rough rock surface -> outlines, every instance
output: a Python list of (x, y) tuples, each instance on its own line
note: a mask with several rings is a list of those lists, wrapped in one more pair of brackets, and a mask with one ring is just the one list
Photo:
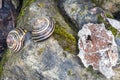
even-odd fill
[(91, 0), (87, 1), (89, 0), (60, 0), (59, 5), (62, 11), (64, 11), (67, 15), (68, 16), (70, 17), (73, 23), (75, 23), (79, 30), (80, 29), (81, 29), (83, 25), (89, 22), (93, 23), (97, 22), (98, 18), (97, 15), (102, 11), (98, 8), (97, 8), (93, 10), (94, 4), (92, 4)]
[(117, 62), (118, 58), (118, 53), (117, 46), (114, 40), (114, 37), (111, 31), (107, 31), (105, 28), (104, 24), (93, 24), (89, 23), (85, 25), (84, 25), (82, 29), (79, 31), (78, 36), (80, 37), (79, 39), (78, 46), (80, 51), (78, 55), (81, 59), (83, 63), (86, 66), (84, 67), (89, 67), (87, 66), (92, 65), (93, 67), (93, 69), (98, 70), (108, 78), (112, 77), (114, 74), (113, 69), (112, 71), (112, 66), (115, 66)]
[[(3, 77), (4, 80), (42, 80), (60, 80), (80, 80), (80, 75), (75, 73), (79, 73), (80, 69), (80, 65), (78, 64), (73, 60), (72, 61), (72, 56), (69, 55), (65, 56), (66, 54), (63, 49), (59, 46), (58, 42), (52, 38), (50, 38), (50, 39), (40, 43), (35, 43), (29, 40), (28, 39), (27, 43), (22, 51), (18, 53), (13, 53), (15, 54), (10, 57), (12, 58), (6, 65), (5, 72), (2, 77)], [(29, 48), (29, 52), (28, 50)], [(12, 61), (14, 62), (11, 62)]]
[[(31, 28), (33, 25), (31, 21), (34, 18), (39, 18), (43, 15), (45, 15), (49, 16), (55, 21), (54, 26), (55, 24), (55, 30), (52, 36), (48, 39), (42, 42), (38, 43), (33, 42), (31, 38), (31, 32), (27, 34), (26, 41), (24, 45), (22, 50), (20, 52), (14, 53), (10, 50), (7, 50), (7, 60), (5, 64), (2, 63), (3, 69), (2, 76), (0, 73), (1, 79), (4, 80), (119, 80), (120, 78), (120, 67), (114, 69), (116, 75), (111, 79), (107, 79), (97, 71), (93, 70), (91, 69), (93, 68), (84, 68), (84, 67), (79, 59), (80, 58), (73, 54), (77, 54), (77, 48), (74, 46), (77, 46), (76, 38), (75, 37), (77, 33), (70, 27), (69, 23), (66, 23), (65, 18), (60, 14), (65, 12), (59, 12), (59, 10), (56, 2), (60, 0), (36, 0), (34, 3), (30, 2), (35, 0), (23, 0), (24, 2), (22, 10), (19, 17), (18, 18), (17, 27), (21, 27), (25, 28), (30, 31), (31, 31)], [(87, 0), (67, 0), (69, 1), (71, 2), (71, 6), (75, 1), (86, 3), (87, 3)], [(85, 17), (84, 17), (80, 20), (77, 20), (80, 22), (75, 23), (76, 25), (79, 23), (84, 23), (81, 21), (83, 21)], [(1, 74), (1, 62), (0, 64), (0, 72)], [(79, 9), (78, 5), (75, 6)], [(95, 20), (97, 19), (93, 16), (92, 18), (95, 18)], [(62, 0), (62, 1), (66, 1), (66, 0)], [(81, 17), (79, 15), (79, 17), (78, 19)], [(81, 11), (84, 11), (84, 7), (83, 10)], [(3, 59), (4, 61), (4, 56)]]
[[(62, 48), (58, 43), (60, 42), (56, 41), (52, 35), (49, 39), (48, 39), (42, 42), (36, 43), (31, 39), (31, 32), (27, 33), (25, 40), (26, 40), (22, 50), (18, 52), (14, 53), (14, 52), (10, 50), (8, 56), (8, 60), (4, 68), (3, 74), (1, 79), (6, 80), (46, 80), (80, 80), (79, 72), (81, 72), (80, 69), (81, 66), (72, 58), (73, 56)], [(38, 19), (43, 16), (48, 16), (54, 19), (55, 22), (59, 23), (59, 25), (60, 26), (56, 26), (56, 24), (54, 24), (56, 27), (60, 27), (61, 30), (63, 28), (61, 28), (60, 24), (61, 25), (66, 28), (63, 32), (65, 32), (63, 36), (66, 35), (72, 36), (69, 32), (73, 33), (72, 32), (71, 28), (66, 24), (64, 20), (55, 7), (57, 7), (56, 6), (53, 1), (54, 0), (39, 0), (29, 6), (24, 13), (25, 13), (24, 17), (21, 17), (18, 22), (18, 26), (16, 27), (21, 27), (26, 29), (29, 31), (31, 31), (34, 24), (33, 25), (32, 20), (37, 19)], [(54, 33), (54, 35), (56, 34), (61, 35), (58, 33)], [(62, 37), (57, 37), (60, 38)], [(69, 40), (68, 38), (67, 40)], [(65, 43), (65, 40), (64, 41)], [(77, 73), (79, 74), (76, 74)]]

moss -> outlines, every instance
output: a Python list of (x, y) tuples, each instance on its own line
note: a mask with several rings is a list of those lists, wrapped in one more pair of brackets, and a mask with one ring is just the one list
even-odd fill
[(3, 53), (2, 58), (0, 62), (0, 78), (1, 78), (3, 70), (3, 68), (8, 59), (8, 55), (10, 54), (10, 50), (7, 50)]
[(76, 9), (74, 8), (71, 9), (72, 12), (76, 12)]
[[(106, 29), (111, 31), (114, 36), (116, 36), (118, 31), (118, 30), (113, 27), (109, 24), (108, 23), (107, 21), (103, 20), (103, 19), (99, 14), (98, 16), (98, 22), (100, 23), (104, 23), (106, 27)], [(114, 16), (107, 14), (106, 15), (106, 16), (112, 18)]]
[(112, 14), (113, 13), (107, 12), (104, 14), (109, 18), (114, 18)]
[(74, 76), (76, 74), (73, 74), (72, 70), (68, 70), (67, 74), (70, 76)]
[(17, 19), (19, 20), (20, 17), (24, 16), (25, 11), (27, 8), (26, 7), (30, 5), (32, 3), (36, 1), (37, 0), (23, 0), (23, 5), (19, 15)]
[(104, 0), (93, 0), (91, 1), (97, 5), (95, 6), (97, 6), (101, 7), (104, 2)]
[(100, 72), (98, 72), (94, 70), (93, 70), (92, 66), (89, 66), (86, 70), (92, 74), (95, 78), (99, 78), (101, 76)]
[(97, 15), (98, 21), (98, 23), (100, 23), (104, 22), (103, 17), (102, 19), (101, 15)]
[(44, 3), (40, 3), (37, 5), (41, 8), (45, 7), (45, 4)]
[(111, 31), (114, 36), (116, 36), (118, 31), (118, 30), (111, 26), (110, 25), (107, 29)]
[(44, 48), (40, 48), (38, 52), (38, 55), (40, 55), (44, 52)]
[(59, 44), (63, 47), (63, 49), (71, 53), (75, 53), (76, 49), (77, 42), (76, 41), (75, 37), (71, 34), (67, 32), (65, 28), (63, 28), (57, 21), (55, 24), (55, 30), (53, 36), (54, 36), (57, 41), (58, 39)]

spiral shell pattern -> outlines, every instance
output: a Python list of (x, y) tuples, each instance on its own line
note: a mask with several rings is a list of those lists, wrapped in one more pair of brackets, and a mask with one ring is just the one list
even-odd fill
[(17, 52), (20, 50), (22, 49), (20, 48), (22, 48), (24, 43), (25, 35), (27, 31), (21, 28), (16, 28), (18, 29), (15, 29), (9, 32), (9, 33), (6, 40), (8, 48), (10, 48), (12, 51)]
[(43, 18), (37, 19), (35, 23), (34, 24), (32, 34), (32, 38), (35, 42), (39, 42), (44, 40), (50, 37), (52, 34), (54, 30), (53, 22), (50, 18), (46, 17), (48, 18), (45, 17)]

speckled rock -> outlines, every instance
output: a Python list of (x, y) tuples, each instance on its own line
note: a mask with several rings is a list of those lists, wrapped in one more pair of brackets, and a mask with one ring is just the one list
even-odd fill
[[(9, 50), (8, 59), (8, 60), (5, 65), (4, 68), (3, 74), (1, 79), (6, 80), (80, 80), (79, 72), (81, 72), (80, 66), (78, 62), (75, 60), (77, 56), (75, 56), (69, 53), (60, 46), (59, 41), (55, 40), (54, 36), (52, 36), (46, 40), (45, 40), (41, 42), (34, 42), (31, 37), (32, 26), (34, 26), (33, 22), (31, 22), (35, 19), (39, 19), (43, 16), (48, 16), (52, 18), (54, 22), (54, 26), (56, 26), (55, 21), (56, 22), (60, 25), (56, 27), (58, 27), (62, 29), (61, 26), (65, 29), (64, 32), (65, 32), (63, 36), (66, 34), (67, 37), (68, 33), (71, 37), (72, 35), (72, 30), (64, 20), (55, 7), (57, 7), (56, 6), (53, 0), (38, 0), (29, 6), (27, 8), (24, 13), (25, 13), (18, 21), (18, 26), (16, 27), (20, 27), (24, 28), (29, 31), (26, 35), (24, 45), (22, 49), (20, 51), (16, 52)], [(60, 38), (62, 37), (57, 37)], [(59, 34), (58, 32), (57, 34)], [(67, 40), (69, 40), (68, 38)], [(55, 33), (54, 34), (55, 36)], [(64, 41), (65, 43), (65, 40)], [(77, 73), (79, 74), (76, 74)]]
[(98, 8), (94, 9), (94, 4), (90, 1), (92, 0), (87, 1), (89, 0), (60, 0), (59, 5), (62, 12), (63, 10), (65, 14), (66, 13), (67, 16), (69, 16), (72, 22), (75, 23), (78, 29), (81, 29), (83, 25), (89, 22), (94, 23), (96, 23), (98, 18), (97, 19), (97, 15), (102, 11)]
[[(59, 45), (57, 41), (52, 38), (50, 38), (50, 39), (40, 43), (35, 43), (29, 40), (27, 42), (27, 43), (22, 51), (18, 53), (14, 53), (14, 57), (12, 54), (12, 59), (9, 60), (4, 69), (5, 72), (2, 77), (3, 79), (4, 80), (8, 80), (6, 79), (13, 80), (26, 80), (24, 79), (31, 80), (41, 80), (39, 79), (46, 80), (55, 80), (53, 79), (60, 80), (80, 80), (80, 76), (77, 74), (75, 73), (79, 73), (80, 69), (80, 65), (73, 60), (71, 55), (65, 55), (69, 53), (64, 52), (64, 51)], [(29, 39), (29, 37), (27, 38)], [(28, 50), (29, 48), (29, 52)], [(12, 66), (9, 66), (10, 65)]]
[[(112, 79), (107, 79), (97, 71), (96, 71), (91, 68), (85, 68), (80, 60), (80, 58), (75, 54), (77, 54), (77, 50), (76, 45), (77, 47), (76, 37), (74, 37), (78, 34), (71, 28), (69, 23), (65, 23), (68, 22), (64, 20), (67, 18), (61, 15), (63, 14), (60, 14), (65, 12), (60, 12), (56, 2), (60, 0), (23, 0), (23, 7), (21, 12), (18, 18), (17, 24), (17, 28), (20, 27), (27, 29), (29, 31), (33, 30), (32, 29), (33, 24), (34, 25), (32, 21), (34, 18), (37, 19), (41, 17), (42, 16), (48, 16), (52, 18), (54, 22), (55, 28), (55, 30), (52, 36), (46, 40), (38, 43), (35, 43), (31, 38), (31, 32), (28, 32), (26, 35), (24, 45), (22, 49), (18, 52), (14, 52), (8, 49), (6, 53), (7, 58), (7, 62), (5, 57), (4, 56), (2, 60), (5, 60), (6, 63), (4, 65), (3, 61), (2, 63), (0, 63), (0, 75), (2, 80), (119, 80), (120, 74), (119, 66), (117, 66), (119, 67), (114, 69), (116, 74)], [(79, 2), (81, 1), (81, 3), (87, 3), (88, 0), (78, 0)], [(92, 13), (96, 13), (96, 9), (94, 8), (92, 8)], [(3, 68), (2, 75), (1, 74), (1, 70)], [(75, 0), (74, 1), (70, 4), (74, 3)], [(1, 64), (3, 66), (1, 69)], [(70, 2), (73, 0), (67, 0), (70, 1)], [(83, 20), (85, 18), (84, 16)], [(75, 26), (74, 24), (73, 28)], [(79, 22), (75, 23), (76, 24)]]
[(111, 31), (107, 31), (105, 28), (104, 24), (95, 24), (89, 23), (85, 25), (84, 25), (82, 29), (80, 30), (78, 34), (79, 38), (78, 47), (79, 47), (79, 51), (80, 51), (78, 55), (81, 59), (85, 67), (89, 67), (87, 66), (92, 65), (93, 67), (93, 69), (98, 70), (104, 75), (108, 78), (111, 78), (114, 74), (113, 69), (112, 71), (112, 67), (116, 65), (118, 58), (118, 51), (117, 46), (114, 40), (114, 37)]

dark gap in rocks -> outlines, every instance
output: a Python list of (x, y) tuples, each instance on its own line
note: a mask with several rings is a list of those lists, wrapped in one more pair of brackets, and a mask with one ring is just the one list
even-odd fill
[[(67, 22), (69, 26), (76, 32), (80, 31), (79, 30), (79, 29), (76, 28), (79, 26), (75, 20), (71, 20), (71, 19), (67, 14), (64, 9), (65, 8), (63, 8), (60, 6), (58, 6), (62, 4), (59, 4), (63, 2), (59, 1), (57, 2), (57, 6), (59, 10), (60, 14), (62, 14), (62, 17), (63, 15), (65, 22), (66, 20), (66, 24)], [(74, 22), (73, 23), (73, 21), (74, 21)]]
[(118, 12), (113, 13), (114, 18), (120, 21), (120, 11), (116, 11)]
[(19, 3), (19, 7), (18, 5), (17, 9), (18, 15), (20, 12), (22, 7), (23, 1), (24, 0), (19, 0), (20, 2)]
[(15, 6), (12, 2), (12, 0), (2, 0), (2, 7), (0, 9), (0, 60), (1, 62), (1, 58), (3, 54), (7, 47), (6, 39), (9, 32), (10, 31), (15, 28), (16, 24), (17, 17), (19, 14), (22, 6), (23, 0), (15, 0), (18, 1), (19, 4), (18, 5), (16, 9)]

